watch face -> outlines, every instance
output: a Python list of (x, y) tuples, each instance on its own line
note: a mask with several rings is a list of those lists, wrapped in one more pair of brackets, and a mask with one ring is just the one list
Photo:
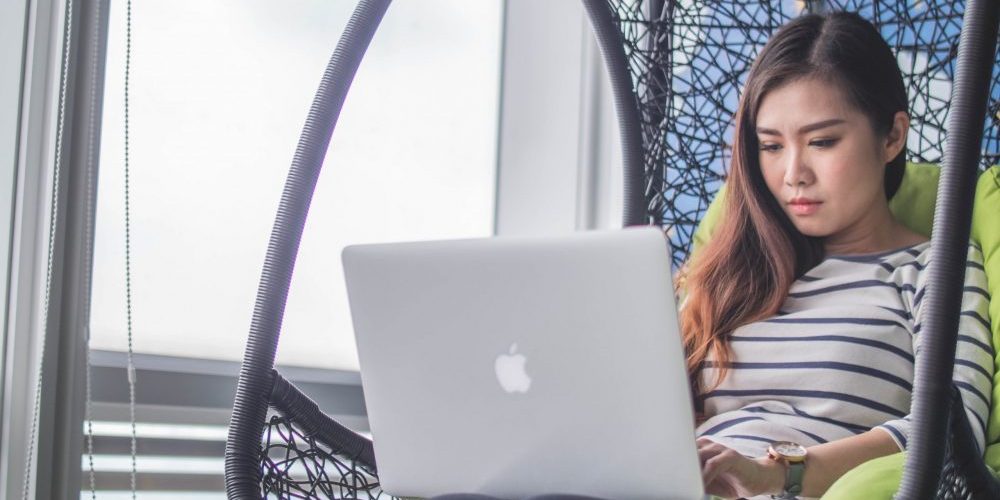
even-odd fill
[(771, 445), (774, 451), (787, 458), (794, 458), (805, 457), (806, 453), (806, 449), (802, 446), (796, 443), (788, 442), (777, 442)]

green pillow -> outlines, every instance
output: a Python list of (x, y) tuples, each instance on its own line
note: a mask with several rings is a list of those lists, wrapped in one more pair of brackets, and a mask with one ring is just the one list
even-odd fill
[[(1000, 166), (994, 166), (981, 175), (978, 181), (974, 205), (972, 225), (972, 238), (980, 244), (983, 251), (985, 272), (991, 298), (989, 308), (994, 347), (1000, 346), (1000, 222), (996, 219), (1000, 211)], [(987, 428), (987, 440), (986, 461), (995, 471), (1000, 471), (1000, 405), (1000, 356), (995, 361), (994, 383), (992, 395), (991, 410)]]
[(940, 168), (935, 164), (923, 164), (907, 163), (903, 180), (897, 192), (889, 202), (889, 207), (895, 218), (909, 228), (927, 237), (931, 237), (931, 231), (935, 207)]
[(847, 472), (833, 484), (821, 498), (823, 500), (835, 500), (892, 499), (901, 482), (902, 474), (905, 458), (905, 452), (897, 453), (873, 459)]
[[(971, 233), (972, 239), (982, 245), (985, 267), (991, 299), (989, 308), (994, 346), (1000, 346), (1000, 223), (996, 220), (1000, 212), (1000, 166), (993, 166), (979, 177), (975, 198)], [(901, 186), (890, 202), (890, 209), (898, 220), (912, 230), (930, 237), (940, 169), (936, 165), (907, 163), (904, 177)], [(824, 500), (871, 498), (890, 499), (900, 483), (904, 452), (866, 462), (845, 474), (823, 496)], [(1000, 471), (1000, 386), (1000, 356), (995, 361), (994, 383), (989, 421), (987, 427), (987, 448), (985, 454), (986, 463), (996, 471)], [(693, 236), (693, 255), (710, 239), (716, 224), (722, 217), (725, 187), (723, 186), (711, 204)]]

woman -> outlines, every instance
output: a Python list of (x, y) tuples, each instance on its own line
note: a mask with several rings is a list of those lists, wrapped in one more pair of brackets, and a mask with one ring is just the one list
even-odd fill
[[(698, 420), (698, 445), (707, 492), (728, 498), (767, 495), (818, 497), (845, 472), (867, 460), (905, 450), (915, 357), (920, 341), (920, 309), (930, 256), (930, 242), (894, 219), (887, 204), (902, 180), (909, 122), (903, 79), (890, 48), (871, 24), (855, 14), (804, 15), (783, 26), (763, 48), (750, 70), (737, 112), (732, 163), (727, 181), (726, 214), (712, 239), (691, 263), (683, 279), (688, 292), (680, 312)], [(968, 417), (981, 451), (984, 447), (993, 365), (981, 249), (970, 241), (955, 372)], [(794, 462), (805, 451), (804, 466)]]

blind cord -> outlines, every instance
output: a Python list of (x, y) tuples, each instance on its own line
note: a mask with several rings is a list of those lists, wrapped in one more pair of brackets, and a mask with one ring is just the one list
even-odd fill
[(130, 476), (130, 484), (132, 499), (136, 499), (136, 456), (137, 452), (136, 437), (135, 399), (136, 389), (136, 374), (133, 353), (132, 306), (131, 283), (130, 234), (130, 192), (129, 173), (130, 169), (129, 128), (130, 65), (131, 57), (131, 35), (132, 17), (131, 0), (126, 0), (126, 33), (125, 75), (124, 86), (124, 190), (125, 212), (125, 264), (126, 298), (127, 342), (127, 373), (129, 392), (130, 444), (131, 465)]

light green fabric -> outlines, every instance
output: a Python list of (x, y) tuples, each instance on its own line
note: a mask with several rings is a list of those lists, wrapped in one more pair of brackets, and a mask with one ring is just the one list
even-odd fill
[[(980, 176), (977, 186), (972, 224), (972, 238), (982, 246), (986, 273), (991, 295), (990, 314), (994, 346), (1000, 346), (1000, 166), (994, 166)], [(902, 184), (890, 203), (890, 209), (899, 221), (914, 231), (930, 237), (940, 169), (936, 165), (908, 163)], [(874, 499), (891, 499), (900, 482), (904, 453), (899, 453), (867, 462), (847, 473), (834, 484), (823, 497), (823, 500)], [(991, 412), (987, 427), (987, 440), (986, 461), (995, 471), (1000, 471), (1000, 356), (995, 361), (995, 370)], [(693, 236), (693, 255), (710, 239), (716, 225), (724, 213), (724, 185), (711, 204)]]
[(901, 481), (903, 467), (905, 459), (905, 452), (898, 453), (873, 459), (849, 471), (833, 484), (822, 497), (822, 500), (841, 499), (845, 500), (892, 499)]
[(691, 256), (695, 255), (704, 245), (708, 241), (724, 211), (725, 195), (727, 187), (724, 183), (710, 204), (706, 212), (692, 236), (692, 247)]
[[(993, 336), (994, 349), (1000, 348), (1000, 166), (994, 166), (979, 178), (974, 207), (972, 229), (972, 238), (982, 246), (984, 257), (984, 265), (991, 298), (989, 310)], [(986, 461), (995, 471), (1000, 471), (1000, 405), (1000, 356), (995, 361), (994, 383), (991, 410), (987, 428), (987, 440)]]
[(889, 206), (895, 218), (912, 230), (930, 238), (935, 206), (940, 168), (934, 164), (918, 164), (908, 163), (902, 183), (896, 193), (890, 201)]

